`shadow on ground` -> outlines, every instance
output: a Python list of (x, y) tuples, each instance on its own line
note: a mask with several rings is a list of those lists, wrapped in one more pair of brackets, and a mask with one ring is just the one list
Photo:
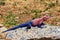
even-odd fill
[(57, 39), (45, 38), (46, 37), (38, 39), (37, 38), (27, 39), (30, 40), (60, 40), (60, 39)]

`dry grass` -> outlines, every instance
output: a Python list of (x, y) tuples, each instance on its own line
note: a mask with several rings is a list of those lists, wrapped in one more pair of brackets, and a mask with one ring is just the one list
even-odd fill
[(60, 20), (59, 22), (60, 18), (60, 0), (2, 0), (4, 1), (0, 0), (0, 23), (4, 24), (5, 26), (9, 27), (20, 24), (33, 18), (34, 17), (35, 18), (44, 16), (45, 14), (49, 14), (50, 18), (44, 23), (48, 23), (52, 25), (52, 24), (55, 25), (60, 25)]

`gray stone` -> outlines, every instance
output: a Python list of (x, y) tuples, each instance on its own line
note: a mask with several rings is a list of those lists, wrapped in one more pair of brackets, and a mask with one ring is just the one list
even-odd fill
[(5, 38), (10, 38), (12, 40), (26, 40), (32, 38), (36, 38), (49, 37), (51, 33), (52, 36), (51, 37), (52, 39), (56, 38), (60, 38), (60, 27), (58, 26), (56, 26), (44, 25), (42, 29), (41, 28), (33, 27), (32, 28), (28, 30), (28, 33), (25, 29), (27, 28), (20, 28), (14, 31), (11, 31), (7, 32), (7, 37)]

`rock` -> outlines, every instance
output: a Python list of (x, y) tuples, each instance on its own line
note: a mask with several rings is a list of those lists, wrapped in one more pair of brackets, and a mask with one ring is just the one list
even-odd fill
[(0, 28), (0, 33), (5, 30), (7, 30), (7, 28), (3, 27)]
[(28, 30), (28, 32), (24, 29), (26, 28), (21, 28), (11, 31), (7, 32), (7, 34), (6, 38), (13, 40), (25, 40), (33, 38), (43, 38), (44, 37), (49, 38), (49, 37), (53, 39), (60, 38), (60, 30), (59, 26), (56, 26), (44, 25), (42, 29), (41, 28), (33, 27), (32, 28)]

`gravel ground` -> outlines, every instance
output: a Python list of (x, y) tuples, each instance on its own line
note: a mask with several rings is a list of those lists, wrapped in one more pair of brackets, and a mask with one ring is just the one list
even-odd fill
[(47, 37), (45, 38), (52, 37), (50, 38), (55, 39), (60, 38), (60, 26), (53, 26), (45, 25), (41, 27), (45, 27), (41, 29), (42, 28), (32, 27), (32, 28), (28, 30), (28, 32), (24, 29), (26, 28), (21, 28), (11, 31), (7, 32), (6, 36), (7, 34), (6, 38), (8, 39), (15, 40), (25, 40), (33, 38), (38, 38)]

